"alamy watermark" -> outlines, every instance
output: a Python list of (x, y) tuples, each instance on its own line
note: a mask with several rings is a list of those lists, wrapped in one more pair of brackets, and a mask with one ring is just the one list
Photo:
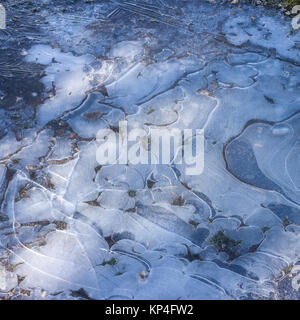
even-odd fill
[(186, 175), (200, 175), (204, 169), (204, 134), (203, 130), (197, 129), (186, 129), (182, 130), (175, 128), (171, 129), (163, 128), (149, 128), (149, 131), (139, 128), (132, 128), (129, 133), (127, 121), (120, 121), (117, 130), (107, 129), (102, 129), (98, 131), (96, 138), (100, 145), (97, 150), (96, 158), (100, 165), (117, 164), (127, 164), (136, 165), (141, 164), (148, 165), (165, 164), (184, 165)]

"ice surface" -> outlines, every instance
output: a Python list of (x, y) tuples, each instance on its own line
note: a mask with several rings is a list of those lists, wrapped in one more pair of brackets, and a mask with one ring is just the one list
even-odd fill
[[(74, 4), (74, 8), (57, 4), (57, 12), (42, 13), (45, 21), (40, 31), (45, 37), (31, 43), (21, 62), (43, 69), (38, 79), (43, 87), (37, 94), (40, 100), (33, 108), (34, 117), (31, 128), (17, 128), (4, 111), (3, 116), (6, 120), (0, 142), (0, 297), (48, 299), (266, 299), (278, 296), (278, 280), (285, 276), (291, 264), (298, 261), (300, 254), (300, 182), (299, 165), (300, 103), (299, 33), (289, 34), (289, 20), (265, 9), (242, 6), (237, 10), (228, 6), (196, 1), (149, 1), (143, 2), (110, 1)], [(99, 142), (96, 138), (99, 129), (110, 129), (119, 137), (118, 124), (125, 119), (129, 128), (143, 129), (148, 137), (151, 128), (205, 129), (205, 165), (202, 175), (191, 176), (186, 174), (186, 166), (172, 163), (165, 165), (118, 164), (99, 165), (96, 158)]]

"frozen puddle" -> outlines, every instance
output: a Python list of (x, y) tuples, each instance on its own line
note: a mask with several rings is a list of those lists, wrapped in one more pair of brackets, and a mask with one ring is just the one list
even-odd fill
[[(80, 16), (89, 16), (88, 20), (80, 19), (71, 13), (43, 15), (47, 23), (40, 26), (45, 38), (32, 43), (22, 58), (23, 63), (43, 68), (41, 101), (35, 110), (33, 126), (18, 131), (8, 128), (0, 141), (0, 297), (20, 299), (231, 299), (280, 298), (280, 280), (291, 274), (300, 256), (300, 113), (300, 33), (291, 34), (289, 21), (277, 13), (259, 8), (218, 6), (208, 3), (169, 1), (148, 1), (148, 5), (108, 0), (103, 4), (83, 4)], [(147, 132), (152, 128), (205, 129), (205, 166), (202, 175), (188, 176), (183, 165), (98, 165), (96, 155), (99, 144), (95, 138), (99, 129), (112, 129), (119, 136), (118, 123), (127, 120), (129, 128), (143, 129)], [(218, 26), (211, 26), (213, 18), (219, 21)]]

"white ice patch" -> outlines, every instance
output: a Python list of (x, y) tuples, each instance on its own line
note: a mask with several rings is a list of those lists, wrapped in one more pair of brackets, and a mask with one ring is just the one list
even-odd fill
[(138, 41), (122, 41), (124, 42), (120, 42), (113, 46), (108, 55), (109, 57), (118, 58), (125, 58), (131, 60), (133, 60), (134, 57), (138, 55), (142, 55), (144, 50), (142, 42)]
[(90, 78), (88, 77), (88, 73), (85, 69), (94, 59), (92, 55), (75, 56), (71, 53), (63, 53), (58, 49), (54, 49), (49, 46), (43, 45), (37, 45), (30, 49), (26, 58), (26, 62), (33, 62), (42, 64), (47, 66), (45, 70), (46, 75), (42, 78), (42, 82), (45, 86), (45, 91), (49, 93), (43, 104), (39, 106), (37, 118), (39, 123), (41, 126), (63, 114), (63, 112), (70, 110), (80, 105), (85, 96), (86, 92), (90, 87)]

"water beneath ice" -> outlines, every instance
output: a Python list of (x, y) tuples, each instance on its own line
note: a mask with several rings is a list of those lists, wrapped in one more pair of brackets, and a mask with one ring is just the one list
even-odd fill
[[(279, 283), (299, 260), (300, 250), (300, 32), (292, 33), (289, 19), (274, 10), (246, 5), (231, 6), (222, 2), (165, 0), (131, 1), (39, 1), (38, 10), (34, 9), (35, 1), (28, 7), (14, 6), (14, 0), (8, 0), (7, 14), (10, 19), (5, 30), (0, 30), (0, 137), (0, 297), (18, 299), (221, 299), (283, 298)], [(96, 159), (98, 144), (96, 137), (98, 129), (116, 128), (121, 120), (127, 120), (130, 128), (152, 128), (205, 129), (205, 165), (202, 175), (188, 176), (183, 165), (99, 165)]]

